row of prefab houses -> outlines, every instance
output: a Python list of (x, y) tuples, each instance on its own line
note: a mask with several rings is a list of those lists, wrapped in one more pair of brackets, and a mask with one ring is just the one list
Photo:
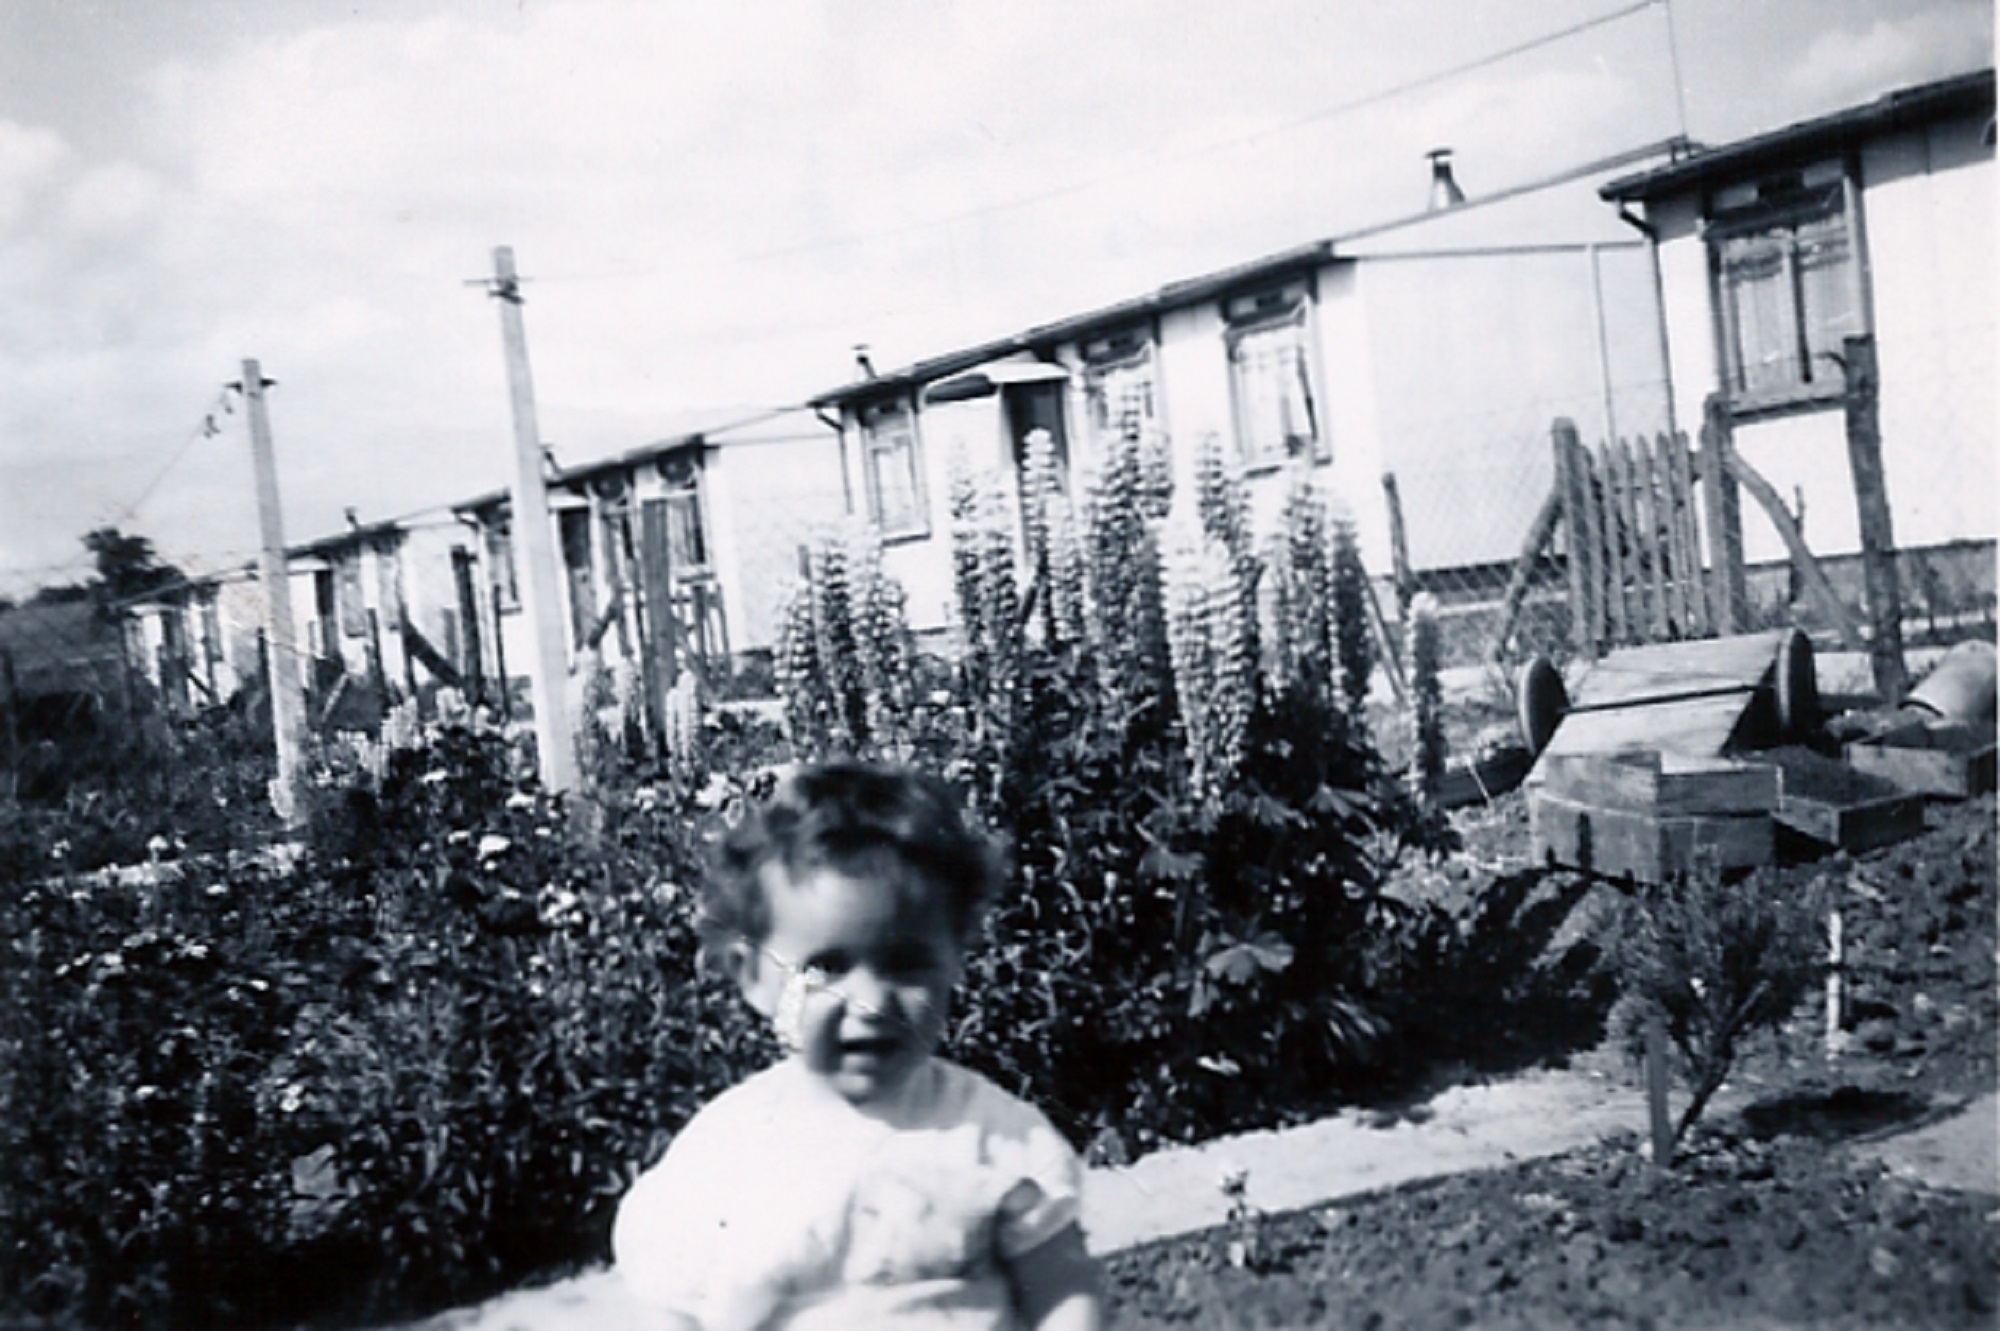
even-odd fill
[[(1184, 481), (1198, 441), (1213, 435), (1268, 508), (1287, 460), (1309, 456), (1355, 523), (1371, 572), (1388, 568), (1392, 527), (1382, 478), (1393, 475), (1409, 564), (1419, 576), (1502, 567), (1514, 558), (1551, 484), (1550, 422), (1567, 416), (1588, 439), (1698, 428), (1709, 395), (1726, 397), (1739, 451), (1805, 514), (1816, 553), (1849, 553), (1858, 542), (1836, 359), (1846, 336), (1873, 335), (1879, 365), (1882, 450), (1898, 545), (1989, 544), (1995, 535), (1994, 77), (1991, 69), (1918, 87), (1717, 149), (1680, 143), (1540, 184), (1286, 251), (882, 372), (860, 361), (855, 377), (800, 406), (673, 437), (551, 476), (551, 514), (573, 657), (620, 665), (655, 698), (687, 661), (769, 647), (802, 544), (843, 520), (872, 524), (918, 631), (949, 631), (951, 571), (945, 506), (955, 453), (974, 468), (1015, 466), (1029, 431), (1049, 430), (1064, 466), (1082, 473), (1123, 430), (1158, 431)], [(509, 544), (509, 499), (500, 492), (419, 517), (354, 528), (292, 550), (302, 638), (318, 660), (316, 706), (449, 682), (488, 695), (529, 661)], [(254, 667), (255, 584), (216, 581), (184, 605), (140, 608), (141, 657), (194, 678), (193, 697), (223, 695)], [(1751, 561), (1782, 557), (1775, 534), (1747, 522)]]

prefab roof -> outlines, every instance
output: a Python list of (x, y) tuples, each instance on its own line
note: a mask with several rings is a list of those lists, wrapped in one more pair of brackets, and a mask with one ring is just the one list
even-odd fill
[(1304, 273), (1337, 261), (1353, 261), (1373, 257), (1368, 251), (1351, 249), (1356, 243), (1402, 230), (1424, 227), (1466, 213), (1674, 151), (1679, 140), (1648, 144), (1526, 183), (1470, 199), (1450, 209), (1408, 215), (1297, 246), (1193, 278), (1170, 283), (1149, 294), (1034, 327), (1015, 335), (969, 346), (831, 389), (808, 400), (813, 408), (839, 407), (884, 398), (1014, 357), (1045, 355), (1059, 345), (1092, 333), (1114, 329), (1170, 311)]
[(1995, 104), (1995, 70), (1991, 68), (1888, 93), (1870, 102), (1714, 148), (1705, 149), (1672, 164), (1612, 180), (1600, 188), (1600, 196), (1609, 201), (1644, 201), (1685, 191), (1714, 179), (1739, 175), (1840, 149), (1854, 142), (1965, 115), (1993, 115)]
[(814, 408), (835, 406), (886, 396), (1013, 356), (1042, 353), (1093, 330), (1127, 324), (1245, 287), (1282, 279), (1317, 267), (1335, 258), (1332, 240), (1320, 240), (1192, 279), (1168, 284), (1155, 292), (1033, 328), (1016, 335), (966, 347), (822, 393), (808, 400)]

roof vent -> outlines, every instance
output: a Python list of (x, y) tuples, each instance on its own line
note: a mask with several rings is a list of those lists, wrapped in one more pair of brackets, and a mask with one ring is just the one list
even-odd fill
[(856, 343), (853, 348), (857, 380), (872, 380), (878, 377), (870, 355), (870, 346), (866, 343)]
[(1463, 204), (1466, 197), (1454, 178), (1451, 164), (1452, 152), (1451, 148), (1438, 148), (1429, 151), (1426, 155), (1431, 162), (1432, 174), (1427, 212), (1439, 212)]

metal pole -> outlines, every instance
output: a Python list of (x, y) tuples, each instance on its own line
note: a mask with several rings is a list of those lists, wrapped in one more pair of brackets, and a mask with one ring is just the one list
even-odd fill
[(1606, 441), (1615, 447), (1619, 438), (1617, 424), (1603, 285), (1598, 244), (1587, 244), (1585, 249), (1592, 288), (1592, 296), (1597, 344), (1599, 377)]
[(240, 389), (244, 397), (250, 430), (260, 528), (259, 576), (265, 587), (265, 636), (267, 676), (270, 688), (277, 771), (269, 793), (275, 810), (287, 827), (296, 827), (303, 817), (298, 798), (305, 725), (305, 712), (273, 448), (264, 391), (275, 383), (262, 377), (258, 360), (243, 360)]
[(568, 663), (540, 437), (521, 310), (520, 284), (511, 247), (501, 246), (494, 250), (495, 274), (489, 291), (498, 299), (508, 374), (515, 437), (513, 486), (511, 491), (512, 547), (521, 575), (521, 601), (533, 647), (530, 680), (539, 769), (544, 786), (551, 791), (567, 791), (579, 784), (575, 741), (567, 717), (566, 694)]

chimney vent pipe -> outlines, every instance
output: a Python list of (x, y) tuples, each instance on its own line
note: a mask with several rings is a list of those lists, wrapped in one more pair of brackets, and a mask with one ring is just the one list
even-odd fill
[(1427, 211), (1438, 212), (1463, 204), (1466, 197), (1454, 178), (1451, 165), (1452, 148), (1436, 148), (1426, 154), (1431, 163), (1432, 173)]

